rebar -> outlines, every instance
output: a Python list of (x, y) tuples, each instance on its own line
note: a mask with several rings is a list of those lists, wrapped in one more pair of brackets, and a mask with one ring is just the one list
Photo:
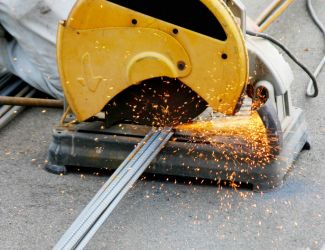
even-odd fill
[[(11, 121), (21, 112), (26, 108), (22, 106), (14, 106), (0, 118), (0, 129), (1, 129), (5, 126)], [(37, 90), (33, 89), (25, 96), (29, 97), (33, 96)]]
[[(0, 110), (0, 117), (1, 117), (13, 107), (9, 105), (5, 105), (1, 107)], [(28, 93), (31, 89), (31, 87), (29, 86), (27, 86), (24, 88), (19, 92), (18, 93), (16, 96), (19, 97), (21, 97)]]
[(4, 96), (0, 96), (0, 105), (8, 105), (21, 106), (40, 107), (59, 108), (63, 108), (64, 104), (63, 100), (48, 99), (34, 98), (20, 97)]

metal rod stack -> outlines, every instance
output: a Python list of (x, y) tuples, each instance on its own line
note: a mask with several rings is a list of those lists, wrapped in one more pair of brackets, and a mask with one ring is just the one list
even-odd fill
[(54, 248), (55, 250), (70, 249), (83, 249), (91, 239), (100, 227), (106, 220), (117, 205), (146, 169), (170, 139), (173, 133), (171, 128), (165, 128), (160, 130), (151, 130), (146, 136), (130, 154), (99, 191), (85, 208), (58, 242)]
[[(35, 94), (36, 90), (29, 86), (21, 80), (15, 77), (9, 73), (3, 72), (0, 75), (0, 97), (9, 98), (14, 96), (19, 98), (24, 97), (31, 97)], [(7, 125), (10, 121), (14, 119), (20, 112), (24, 110), (24, 106), (18, 106), (4, 105), (0, 103), (0, 129)]]
[(26, 106), (39, 107), (59, 108), (63, 108), (64, 102), (61, 100), (46, 99), (32, 98), (32, 97), (36, 92), (36, 90), (28, 85), (18, 78), (9, 73), (3, 72), (0, 75), (0, 129), (7, 125), (10, 121), (14, 119), (20, 112), (24, 110)]

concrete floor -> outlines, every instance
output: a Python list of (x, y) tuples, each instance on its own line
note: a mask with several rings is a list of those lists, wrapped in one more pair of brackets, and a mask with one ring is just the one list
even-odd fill
[[(303, 72), (289, 61), (295, 73), (295, 81), (292, 86), (294, 105), (304, 108), (313, 145), (312, 151), (302, 152), (282, 187), (264, 194), (259, 194), (244, 190), (219, 189), (214, 186), (194, 185), (157, 180), (141, 181), (131, 190), (88, 246), (88, 249), (308, 249), (320, 249), (325, 243), (325, 158), (324, 152), (325, 134), (325, 103), (324, 94), (325, 71), (319, 76), (320, 96), (316, 99), (306, 99), (304, 93), (308, 78)], [(35, 108), (26, 111), (0, 132), (0, 249), (50, 249), (106, 180), (108, 176), (72, 173), (65, 176), (52, 175), (43, 170), (51, 137), (51, 127), (58, 122), (61, 113), (57, 110), (44, 110)], [(288, 46), (309, 68), (314, 68), (324, 53), (324, 41), (319, 31), (311, 22), (305, 8), (305, 1), (297, 0), (285, 14), (267, 31)], [(248, 12), (254, 17), (267, 1), (245, 0), (249, 5)], [(323, 0), (313, 0), (315, 7), (319, 15), (325, 12), (325, 4)], [(325, 24), (325, 15), (321, 19)]]

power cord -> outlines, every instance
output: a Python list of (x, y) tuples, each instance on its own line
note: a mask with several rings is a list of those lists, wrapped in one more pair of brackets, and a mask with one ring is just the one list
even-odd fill
[[(311, 17), (313, 21), (323, 34), (325, 39), (325, 28), (324, 26), (317, 16), (313, 7), (312, 2), (311, 0), (307, 0), (306, 2), (307, 4), (307, 8)], [(325, 54), (323, 58), (324, 59), (322, 59), (314, 72), (313, 76), (317, 77), (320, 73), (325, 64)], [(308, 84), (306, 95), (312, 95), (313, 91), (312, 87), (313, 87), (312, 81), (311, 80)]]
[(262, 38), (268, 40), (276, 45), (282, 49), (294, 62), (304, 70), (306, 74), (308, 74), (311, 79), (312, 85), (314, 88), (314, 92), (310, 95), (308, 92), (307, 95), (309, 97), (313, 97), (313, 98), (318, 96), (318, 86), (317, 81), (314, 75), (309, 71), (307, 67), (303, 64), (290, 52), (288, 48), (287, 48), (281, 43), (272, 37), (266, 34), (262, 33), (258, 33), (250, 31), (246, 31), (247, 34), (251, 36), (254, 36)]

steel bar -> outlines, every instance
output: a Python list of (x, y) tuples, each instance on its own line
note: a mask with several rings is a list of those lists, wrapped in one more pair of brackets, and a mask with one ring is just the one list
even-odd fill
[(68, 237), (72, 237), (70, 236), (75, 233), (73, 229), (81, 226), (83, 219), (89, 212), (92, 207), (101, 196), (106, 191), (113, 181), (125, 168), (125, 167), (135, 156), (139, 151), (145, 144), (149, 145), (150, 141), (151, 140), (154, 133), (154, 131), (150, 131), (139, 144), (128, 156), (115, 171), (111, 177), (109, 179), (102, 187), (88, 204), (83, 210), (76, 220), (73, 223), (70, 227), (68, 231), (62, 236), (60, 240), (61, 242), (66, 241)]
[(6, 73), (0, 76), (0, 89), (9, 81), (12, 76), (11, 74)]
[[(16, 114), (18, 114), (23, 111), (25, 107), (21, 106), (14, 106), (4, 115), (0, 118), (0, 129), (1, 129), (5, 126), (12, 120), (18, 115)], [(37, 90), (33, 89), (25, 96), (30, 97), (34, 95), (36, 91)]]
[[(0, 117), (1, 117), (8, 111), (13, 107), (9, 105), (5, 105), (1, 107), (0, 110)], [(27, 86), (21, 90), (16, 96), (18, 97), (22, 97), (23, 96), (28, 92), (32, 89), (31, 88), (30, 86)]]
[(259, 27), (259, 32), (263, 32), (264, 31), (287, 9), (294, 0), (283, 0), (281, 1), (274, 1), (262, 14), (257, 20), (256, 22)]
[[(133, 162), (139, 159), (139, 155), (140, 157), (147, 148), (151, 145), (154, 139), (156, 139), (157, 135), (156, 136), (152, 136), (146, 143), (147, 144), (142, 147), (144, 148), (140, 148), (139, 152), (132, 158), (131, 159), (131, 163), (133, 160)], [(130, 167), (128, 166), (126, 166), (124, 170), (123, 168), (123, 173), (121, 170), (121, 176), (117, 179), (115, 178), (117, 177), (113, 177), (111, 180), (118, 180), (122, 178), (120, 177), (123, 176), (127, 173), (129, 172)], [(112, 187), (110, 187), (106, 190), (108, 190), (112, 189)], [(104, 197), (105, 199), (105, 196), (101, 198), (100, 203)], [(64, 249), (70, 249), (70, 247), (66, 248)], [(94, 208), (96, 208), (95, 204), (94, 206), (93, 204)], [(115, 182), (115, 184), (113, 186), (117, 184)], [(90, 216), (92, 213), (91, 211)], [(122, 165), (124, 165), (123, 163)]]
[(132, 178), (130, 182), (127, 185), (120, 193), (112, 202), (109, 206), (104, 212), (98, 219), (96, 222), (80, 242), (76, 248), (77, 249), (84, 249), (85, 247), (110, 215), (114, 209), (119, 203), (129, 190), (140, 177), (147, 168), (152, 161), (156, 156), (162, 149), (169, 140), (173, 133), (169, 133), (164, 139), (162, 137), (160, 143), (156, 150), (153, 152), (157, 152), (155, 154), (151, 154), (149, 151), (149, 155), (147, 160), (148, 164), (146, 165), (142, 165), (142, 166)]
[(7, 72), (2, 72), (0, 75), (0, 82), (5, 81), (5, 79), (8, 79), (12, 77), (12, 74), (11, 74)]
[(40, 107), (59, 108), (63, 108), (64, 104), (65, 103), (61, 100), (47, 99), (34, 98), (18, 97), (0, 96), (0, 105), (5, 105), (24, 106)]
[(85, 209), (77, 219), (77, 223), (73, 223), (69, 229), (54, 248), (55, 249), (82, 249), (89, 241), (127, 192), (141, 175), (169, 140), (173, 133), (169, 127), (164, 129), (155, 131), (154, 133), (150, 132), (149, 134), (137, 147), (116, 171), (118, 171), (107, 182), (96, 195), (91, 202)]
[(11, 94), (24, 82), (22, 80), (18, 80), (14, 82), (7, 86), (3, 89), (0, 92), (0, 96), (7, 96)]
[(256, 19), (255, 21), (258, 26), (260, 26), (263, 22), (264, 21), (273, 13), (275, 9), (279, 7), (283, 1), (284, 0), (273, 0), (260, 14)]
[[(112, 190), (112, 188), (119, 184), (122, 177), (126, 175), (128, 173), (130, 173), (130, 165), (131, 165), (138, 160), (141, 156), (149, 147), (159, 135), (157, 132), (155, 134), (149, 135), (151, 137), (146, 139), (137, 147), (133, 153), (131, 153), (131, 158), (129, 157), (128, 162), (125, 161), (117, 171), (118, 171), (118, 176), (114, 175), (108, 182), (109, 186), (105, 188), (105, 192), (102, 197), (99, 197), (98, 201), (92, 204), (92, 208), (86, 212), (88, 217), (92, 215), (94, 210), (103, 200), (109, 193), (107, 194), (108, 191)], [(77, 225), (77, 229), (81, 227), (84, 223), (84, 218), (81, 218), (82, 223), (81, 225)], [(76, 228), (72, 227), (70, 231), (70, 233), (76, 231)], [(63, 249), (70, 249), (72, 248), (68, 246), (68, 247)], [(74, 234), (72, 236), (76, 234), (74, 232)], [(71, 233), (70, 236), (71, 238)], [(60, 249), (62, 248), (57, 248)]]

